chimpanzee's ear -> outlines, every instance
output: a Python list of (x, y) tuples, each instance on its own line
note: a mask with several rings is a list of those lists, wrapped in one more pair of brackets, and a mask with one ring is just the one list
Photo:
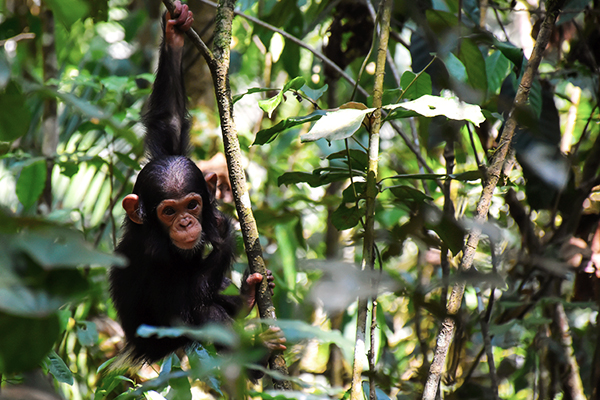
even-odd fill
[(204, 176), (207, 186), (211, 200), (216, 198), (217, 183), (218, 177), (216, 173), (212, 172), (206, 172)]
[(134, 194), (129, 194), (123, 199), (122, 204), (123, 207), (131, 221), (137, 224), (143, 224), (143, 220), (139, 212), (139, 197)]

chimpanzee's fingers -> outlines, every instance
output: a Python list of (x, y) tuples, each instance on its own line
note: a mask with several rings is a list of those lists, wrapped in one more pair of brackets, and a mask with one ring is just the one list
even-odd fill
[(180, 10), (176, 10), (180, 13), (177, 15), (175, 24), (181, 29), (182, 25), (185, 23), (188, 18), (189, 10), (189, 8), (187, 4), (181, 4), (180, 6)]
[(179, 29), (180, 29), (185, 32), (185, 31), (189, 30), (194, 20), (192, 11), (189, 11), (188, 14), (186, 21), (180, 26), (179, 25)]

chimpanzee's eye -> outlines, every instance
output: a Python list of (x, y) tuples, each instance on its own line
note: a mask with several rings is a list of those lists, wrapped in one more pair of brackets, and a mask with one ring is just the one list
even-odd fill
[(163, 214), (169, 216), (171, 216), (175, 214), (175, 210), (171, 207), (165, 207), (163, 210)]
[(198, 206), (198, 202), (197, 200), (193, 200), (188, 203), (188, 209), (192, 210), (196, 208)]

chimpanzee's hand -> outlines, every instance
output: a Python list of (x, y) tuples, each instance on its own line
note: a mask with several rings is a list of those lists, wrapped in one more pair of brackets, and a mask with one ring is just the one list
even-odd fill
[(275, 326), (271, 326), (265, 331), (259, 334), (259, 338), (266, 348), (272, 351), (276, 350), (281, 351), (286, 350), (286, 339), (282, 332), (280, 328)]
[(184, 34), (191, 26), (193, 22), (193, 13), (189, 9), (187, 4), (183, 4), (178, 0), (174, 2), (175, 7), (175, 11), (174, 15), (176, 16), (173, 20), (169, 11), (168, 10), (165, 16), (166, 21), (165, 28), (165, 38), (167, 45), (173, 48), (182, 48), (184, 44)]
[[(255, 273), (247, 276), (242, 282), (242, 286), (240, 291), (243, 298), (245, 298), (248, 312), (254, 307), (256, 300), (256, 292), (258, 285), (263, 281), (263, 276), (259, 273)], [(275, 286), (274, 277), (271, 271), (267, 269), (267, 280), (271, 295), (273, 295), (274, 290)]]

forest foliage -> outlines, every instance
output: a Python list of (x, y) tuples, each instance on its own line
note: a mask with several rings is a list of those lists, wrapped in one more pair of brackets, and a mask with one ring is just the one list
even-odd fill
[[(229, 73), (237, 138), (265, 262), (276, 278), (274, 301), (278, 324), (287, 336), (288, 348), (283, 354), (290, 376), (267, 370), (263, 382), (249, 384), (244, 372), (262, 359), (250, 345), (258, 325), (256, 312), (231, 327), (142, 327), (140, 335), (193, 336), (206, 344), (137, 371), (117, 372), (107, 367), (122, 347), (122, 334), (107, 290), (107, 267), (126, 263), (114, 252), (124, 215), (120, 201), (130, 192), (144, 159), (143, 132), (139, 121), (153, 83), (163, 6), (154, 0), (8, 0), (0, 7), (0, 400), (22, 391), (72, 399), (327, 398), (427, 399), (440, 398), (579, 399), (600, 397), (600, 116), (598, 102), (600, 91), (600, 1), (483, 0), (373, 1), (368, 0), (306, 1), (285, 0), (237, 1), (231, 32)], [(193, 158), (200, 162), (224, 151), (211, 75), (197, 49), (188, 43), (183, 64), (192, 117)], [(214, 34), (216, 5), (206, 0), (189, 0), (197, 31), (208, 46), (223, 45), (224, 37)], [(248, 263), (241, 234), (232, 279), (239, 284)], [(274, 390), (270, 379), (290, 379), (292, 391)], [(235, 218), (234, 201), (226, 198), (219, 207)], [(233, 350), (216, 354), (213, 344), (225, 344)]]

